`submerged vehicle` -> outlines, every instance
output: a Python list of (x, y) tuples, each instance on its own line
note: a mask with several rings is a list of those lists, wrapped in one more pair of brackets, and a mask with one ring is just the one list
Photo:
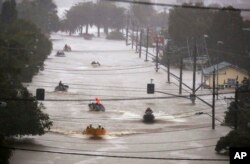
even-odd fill
[(92, 127), (91, 123), (83, 132), (83, 134), (89, 135), (94, 137), (98, 137), (102, 136), (106, 134), (106, 132), (105, 128), (104, 128), (100, 125), (99, 124), (97, 128), (93, 127)]
[(59, 85), (55, 87), (55, 91), (67, 91), (69, 87), (70, 86), (66, 85), (62, 84), (64, 85)]
[(94, 103), (89, 103), (91, 104), (88, 104), (90, 112), (91, 111), (105, 111), (105, 107), (101, 104)]
[(150, 123), (154, 122), (155, 118), (155, 117), (152, 110), (149, 108), (147, 108), (143, 117), (144, 122), (149, 123)]
[(56, 55), (54, 56), (61, 57), (65, 57), (65, 53), (62, 51), (57, 51)]

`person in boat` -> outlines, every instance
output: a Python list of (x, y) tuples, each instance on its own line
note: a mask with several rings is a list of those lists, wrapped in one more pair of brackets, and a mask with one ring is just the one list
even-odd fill
[(148, 107), (145, 112), (146, 113), (153, 113), (152, 109), (149, 107)]
[(87, 129), (91, 129), (92, 128), (92, 124), (91, 123), (88, 127), (87, 125)]
[(67, 44), (65, 44), (64, 49), (64, 50), (68, 50), (68, 48), (69, 48)]
[(60, 80), (59, 85), (59, 87), (62, 88), (65, 86), (63, 84)]
[(97, 96), (95, 100), (96, 100), (96, 105), (100, 105), (101, 103), (100, 104), (100, 100)]
[(96, 101), (95, 106), (96, 110), (99, 110), (100, 108), (100, 103), (101, 105), (100, 100), (97, 96), (95, 99)]
[(98, 128), (101, 129), (102, 129), (102, 127), (99, 123)]

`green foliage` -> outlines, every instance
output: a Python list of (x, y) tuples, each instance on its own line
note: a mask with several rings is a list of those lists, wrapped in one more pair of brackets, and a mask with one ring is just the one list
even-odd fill
[(9, 23), (7, 24), (11, 23), (16, 20), (17, 16), (16, 5), (15, 0), (5, 0), (7, 1), (3, 2), (2, 6), (1, 15), (1, 21), (5, 23)]
[[(231, 63), (235, 65), (239, 65), (246, 69), (250, 69), (249, 63), (250, 61), (249, 54), (250, 46), (248, 41), (250, 35), (243, 31), (243, 27), (244, 28), (250, 27), (250, 24), (244, 23), (242, 19), (240, 11), (233, 8), (229, 6), (220, 10), (208, 10), (184, 8), (174, 8), (170, 10), (169, 17), (169, 35), (172, 40), (177, 47), (187, 47), (187, 40), (191, 40), (195, 37), (198, 43), (199, 52), (204, 52), (205, 45), (204, 40), (206, 40), (207, 49), (212, 63), (217, 63), (221, 61), (226, 61)], [(203, 4), (196, 4), (196, 6), (203, 6)], [(204, 34), (208, 36), (207, 38), (204, 38)], [(191, 5), (189, 4), (183, 4), (186, 5)]]
[(26, 21), (18, 20), (9, 25), (0, 24), (1, 29), (0, 30), (2, 37), (0, 35), (0, 41), (3, 46), (1, 52), (0, 52), (4, 60), (1, 60), (3, 66), (6, 68), (10, 65), (12, 65), (14, 70), (19, 72), (20, 74), (16, 75), (20, 81), (31, 81), (33, 75), (38, 72), (39, 68), (43, 67), (43, 62), (47, 57), (47, 55), (51, 53), (52, 46), (51, 42), (37, 29), (35, 25)]
[(219, 141), (217, 142), (215, 150), (219, 153), (224, 153), (228, 154), (229, 148), (232, 147), (250, 147), (250, 132), (248, 131), (242, 131), (236, 130), (228, 133), (225, 137), (221, 137)]
[(0, 163), (3, 164), (9, 164), (8, 158), (9, 159), (11, 157), (12, 153), (12, 151), (8, 149), (4, 148), (4, 147), (8, 146), (7, 145), (3, 136), (1, 134), (0, 136)]
[[(40, 135), (44, 134), (46, 129), (50, 129), (50, 127), (52, 123), (49, 119), (48, 115), (43, 113), (42, 110), (44, 108), (42, 104), (38, 104), (38, 103), (33, 96), (28, 93), (27, 89), (23, 88), (19, 88), (19, 93), (15, 96), (11, 95), (13, 96), (6, 95), (8, 96), (12, 99), (16, 99), (15, 101), (11, 100), (10, 101), (6, 101), (8, 105), (5, 108), (1, 109), (0, 116), (1, 120), (0, 121), (1, 134), (7, 137), (15, 136), (32, 135)], [(24, 102), (23, 99), (28, 99)]]
[[(5, 18), (0, 21), (0, 86), (1, 90), (0, 95), (0, 100), (6, 102), (7, 106), (0, 109), (0, 163), (7, 164), (11, 154), (11, 150), (2, 148), (7, 145), (5, 140), (7, 137), (29, 135), (41, 135), (52, 126), (52, 122), (50, 121), (49, 116), (41, 111), (44, 109), (43, 105), (38, 103), (33, 96), (29, 93), (27, 89), (23, 87), (21, 82), (26, 80), (31, 81), (33, 75), (37, 72), (39, 67), (42, 66), (45, 59), (50, 52), (52, 47), (51, 43), (41, 32), (35, 25), (26, 21), (15, 19), (12, 13), (13, 19), (10, 21), (4, 21)], [(15, 6), (14, 1), (7, 1), (14, 6)], [(3, 13), (7, 11), (4, 8)]]
[[(231, 103), (226, 113), (225, 120), (226, 125), (231, 126), (235, 125), (236, 122), (237, 124), (238, 129), (236, 130), (231, 131), (227, 136), (221, 138), (218, 142), (215, 150), (218, 152), (225, 151), (223, 150), (228, 151), (229, 147), (250, 147), (250, 131), (248, 125), (250, 122), (250, 79), (245, 78), (243, 81), (243, 85), (239, 87), (238, 91), (238, 98), (237, 109), (236, 107), (236, 103), (234, 102)], [(237, 123), (236, 121), (235, 119), (237, 119)]]
[[(18, 20), (10, 24), (0, 24), (1, 29), (0, 32), (0, 44), (1, 42), (0, 52), (1, 63), (0, 70), (0, 88), (4, 88), (0, 93), (0, 99), (6, 99), (8, 106), (0, 111), (0, 124), (1, 134), (5, 136), (24, 135), (40, 135), (45, 133), (44, 129), (49, 129), (52, 124), (48, 116), (42, 112), (43, 105), (38, 105), (33, 96), (28, 93), (27, 89), (22, 86), (21, 82), (25, 79), (31, 80), (32, 76), (36, 73), (51, 50), (51, 43), (36, 27), (36, 26), (28, 22), (22, 20)], [(20, 99), (27, 99), (30, 101), (23, 101)]]
[[(139, 26), (148, 27), (146, 26), (150, 25), (150, 23), (155, 15), (156, 15), (156, 11), (154, 10), (153, 6), (149, 5), (142, 5), (136, 4), (132, 4), (130, 7), (130, 12), (132, 13), (132, 17), (134, 17), (133, 21), (134, 25)], [(150, 2), (150, 0), (145, 1), (148, 2)]]
[(52, 0), (37, 0), (33, 1), (25, 0), (23, 1), (17, 5), (17, 7), (19, 18), (21, 18), (32, 22), (38, 27), (42, 30), (43, 33), (48, 33), (52, 31), (58, 31), (59, 27), (59, 19), (57, 15), (56, 5), (54, 4)]
[(248, 128), (246, 124), (250, 123), (250, 92), (249, 85), (250, 87), (249, 79), (245, 78), (243, 82), (242, 81), (243, 85), (239, 87), (237, 93), (238, 93), (238, 97), (237, 110), (236, 109), (236, 103), (232, 101), (229, 107), (227, 112), (226, 110), (225, 121), (225, 123), (230, 126), (233, 126), (235, 123), (236, 114), (237, 116), (237, 123), (239, 128), (242, 129), (246, 130)]
[(123, 26), (124, 28), (124, 13), (125, 9), (120, 7), (117, 7), (114, 3), (101, 1), (99, 1), (96, 3), (89, 2), (79, 3), (72, 7), (67, 11), (65, 17), (67, 18), (63, 20), (62, 19), (61, 26), (62, 31), (65, 31), (71, 33), (69, 34), (79, 31), (81, 35), (82, 33), (84, 25), (86, 28), (86, 32), (84, 33), (88, 34), (88, 27), (94, 25), (98, 26), (98, 36), (100, 36), (100, 28), (103, 27), (107, 35), (108, 28), (114, 28), (118, 30), (120, 30)]
[(124, 40), (125, 39), (122, 33), (118, 31), (114, 31), (110, 32), (107, 36), (106, 39), (111, 40)]

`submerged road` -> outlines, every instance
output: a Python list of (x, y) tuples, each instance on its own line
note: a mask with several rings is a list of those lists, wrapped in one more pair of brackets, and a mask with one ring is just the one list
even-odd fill
[[(152, 62), (146, 62), (138, 57), (130, 47), (126, 47), (124, 41), (112, 41), (101, 38), (95, 38), (88, 40), (74, 36), (69, 36), (62, 34), (52, 34), (53, 51), (46, 61), (44, 70), (39, 72), (27, 86), (34, 95), (36, 88), (45, 88), (46, 92), (45, 100), (43, 103), (46, 108), (44, 111), (49, 114), (54, 123), (52, 129), (43, 136), (35, 136), (25, 137), (15, 146), (20, 150), (16, 150), (11, 160), (12, 164), (82, 164), (107, 163), (111, 164), (118, 163), (123, 164), (132, 162), (137, 164), (166, 163), (228, 163), (227, 157), (217, 155), (214, 150), (217, 140), (230, 130), (226, 127), (220, 126), (220, 122), (216, 122), (216, 130), (211, 129), (211, 109), (205, 104), (198, 101), (194, 106), (188, 99), (157, 93), (149, 96), (146, 92), (146, 86), (153, 78), (157, 90), (171, 94), (178, 94), (177, 81), (170, 79), (175, 83), (167, 84), (167, 73), (161, 69), (156, 73)], [(107, 135), (101, 139), (93, 139), (81, 133), (90, 123), (96, 126), (100, 124), (107, 129)], [(106, 110), (105, 112), (91, 112), (88, 108), (88, 103), (94, 102), (95, 97), (99, 97)], [(144, 112), (147, 107), (153, 108), (156, 119), (154, 124), (145, 124), (142, 120)], [(216, 118), (222, 121), (227, 105), (222, 99), (216, 102)], [(55, 57), (57, 50), (62, 50), (65, 44), (70, 45), (73, 51), (67, 52), (65, 57)], [(55, 92), (54, 89), (60, 81), (70, 86), (67, 92)], [(192, 72), (184, 71), (184, 80), (187, 84), (191, 84)], [(91, 66), (92, 61), (99, 61), (102, 66)], [(211, 96), (205, 96), (204, 99), (211, 102)], [(203, 112), (209, 114), (196, 115), (195, 112)], [(188, 89), (182, 95), (189, 95)], [(174, 73), (178, 74), (178, 70), (173, 69)], [(207, 90), (200, 93), (208, 93)]]

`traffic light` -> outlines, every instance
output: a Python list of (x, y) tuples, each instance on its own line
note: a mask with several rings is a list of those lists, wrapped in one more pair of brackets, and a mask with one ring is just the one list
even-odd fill
[(37, 100), (44, 100), (45, 96), (45, 89), (41, 88), (38, 88), (36, 91), (36, 96)]
[(149, 83), (151, 84), (147, 84), (147, 93), (150, 94), (154, 94), (155, 90), (155, 84)]

